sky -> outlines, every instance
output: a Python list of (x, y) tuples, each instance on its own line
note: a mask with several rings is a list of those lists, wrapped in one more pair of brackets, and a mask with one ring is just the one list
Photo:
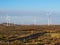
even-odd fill
[[(60, 0), (0, 0), (0, 23), (7, 22), (7, 21), (11, 23), (22, 24), (48, 24), (48, 18), (49, 16), (47, 15), (50, 15), (50, 24), (60, 24), (60, 19), (59, 21), (60, 17)], [(6, 17), (8, 16), (10, 16), (7, 20)]]

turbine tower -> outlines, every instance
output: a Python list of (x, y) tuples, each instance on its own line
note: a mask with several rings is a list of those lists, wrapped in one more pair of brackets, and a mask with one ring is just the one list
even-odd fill
[(6, 17), (7, 25), (7, 26), (11, 25), (9, 24), (10, 22), (10, 16), (7, 15)]

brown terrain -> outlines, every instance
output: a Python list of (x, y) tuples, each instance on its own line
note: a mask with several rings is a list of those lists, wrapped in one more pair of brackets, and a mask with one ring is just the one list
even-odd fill
[(4, 24), (0, 24), (0, 45), (60, 45), (60, 25), (48, 25), (50, 26), (46, 25), (23, 25), (9, 24), (8, 27), (6, 23), (2, 23)]

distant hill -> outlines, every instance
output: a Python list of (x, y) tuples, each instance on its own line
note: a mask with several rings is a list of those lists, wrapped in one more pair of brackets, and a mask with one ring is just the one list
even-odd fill
[(45, 25), (19, 25), (11, 23), (8, 23), (8, 26), (7, 26), (7, 23), (4, 23), (0, 24), (0, 29), (4, 29), (2, 28), (6, 29), (5, 28), (7, 29), (6, 27), (8, 27), (8, 28), (9, 30), (9, 27), (12, 31), (12, 29), (17, 30), (35, 30), (33, 31), (42, 30), (60, 30), (60, 25), (49, 25), (51, 26)]
[(0, 24), (0, 25), (7, 26), (14, 26), (18, 24), (8, 23), (4, 23)]

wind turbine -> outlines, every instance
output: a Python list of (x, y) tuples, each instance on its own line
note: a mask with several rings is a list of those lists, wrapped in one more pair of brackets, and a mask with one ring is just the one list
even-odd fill
[(9, 26), (10, 20), (10, 16), (6, 15), (8, 16), (6, 16), (7, 26)]
[(24, 25), (24, 17), (22, 15), (21, 25)]
[[(1, 19), (3, 19), (3, 17), (1, 15), (0, 18)], [(1, 21), (0, 23), (3, 23), (2, 20)]]
[(36, 25), (36, 17), (34, 15), (34, 25)]
[(48, 26), (51, 25), (51, 12), (49, 12), (47, 13), (48, 19)]

